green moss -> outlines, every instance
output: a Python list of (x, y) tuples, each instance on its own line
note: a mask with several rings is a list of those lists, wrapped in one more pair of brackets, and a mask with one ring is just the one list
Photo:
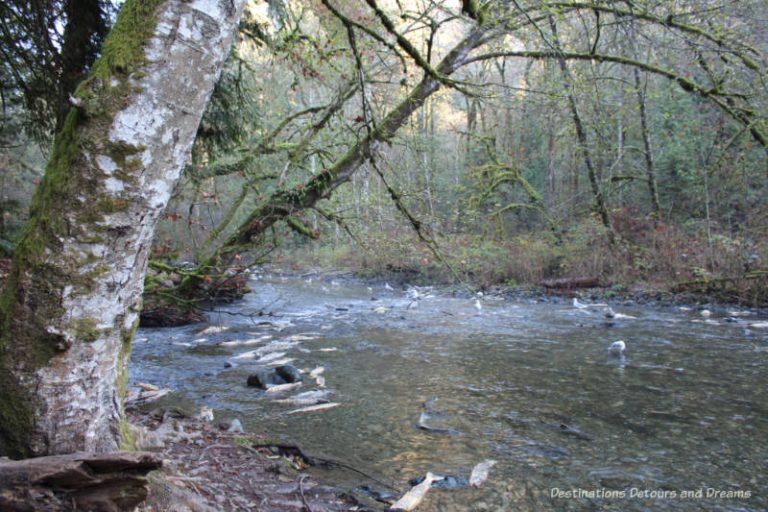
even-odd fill
[(10, 379), (8, 374), (0, 371), (0, 387), (3, 391), (0, 395), (0, 455), (5, 455), (14, 458), (23, 458), (31, 456), (25, 443), (24, 433), (32, 431), (34, 423), (34, 416), (29, 402), (16, 399), (17, 393), (22, 393), (17, 384)]
[(78, 339), (87, 342), (93, 342), (99, 339), (101, 332), (97, 327), (97, 321), (91, 318), (83, 318), (81, 319), (73, 320), (67, 323), (66, 328), (67, 330), (72, 332)]
[(121, 10), (117, 20), (104, 45), (101, 58), (93, 67), (92, 76), (104, 79), (110, 78), (114, 73), (130, 73), (145, 63), (144, 44), (152, 36), (157, 20), (156, 11), (162, 0), (138, 0), (131, 2), (126, 2)]
[[(139, 325), (139, 317), (138, 314), (129, 328), (121, 330), (121, 348), (118, 356), (117, 375), (116, 383), (121, 409), (127, 393), (128, 371), (128, 364), (130, 356), (132, 340)], [(119, 433), (121, 441), (120, 449), (127, 450), (136, 450), (136, 441), (134, 433), (130, 425), (121, 412), (121, 418), (119, 424)]]
[(128, 421), (125, 417), (121, 417), (118, 426), (118, 430), (120, 441), (120, 450), (127, 451), (134, 451), (137, 449), (135, 432)]
[(98, 210), (105, 214), (111, 214), (127, 210), (131, 203), (127, 199), (108, 197), (103, 197), (99, 202), (98, 206)]

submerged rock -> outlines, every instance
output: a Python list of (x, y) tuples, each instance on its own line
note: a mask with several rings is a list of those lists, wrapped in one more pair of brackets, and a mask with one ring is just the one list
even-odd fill
[(392, 504), (395, 498), (394, 494), (386, 490), (377, 489), (367, 485), (362, 485), (354, 489), (369, 496), (373, 499), (382, 503), (388, 504)]
[[(435, 479), (431, 485), (432, 488), (449, 489), (461, 488), (469, 485), (468, 480), (460, 476), (448, 475), (435, 475)], [(425, 479), (424, 475), (410, 480), (408, 482), (412, 487), (421, 484)]]
[(303, 379), (300, 371), (295, 366), (288, 364), (274, 367), (274, 372), (280, 377), (287, 383), (294, 383), (301, 382)]
[(276, 385), (287, 384), (286, 380), (276, 373), (276, 369), (261, 369), (250, 375), (247, 380), (247, 385), (250, 387), (257, 387), (262, 389), (266, 389), (270, 386)]

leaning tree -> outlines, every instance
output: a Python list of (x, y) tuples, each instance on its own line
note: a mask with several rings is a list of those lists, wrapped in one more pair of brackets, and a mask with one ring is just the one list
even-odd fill
[(13, 266), (0, 305), (0, 453), (16, 457), (77, 451), (107, 451), (117, 448), (123, 438), (121, 412), (131, 338), (136, 328), (149, 249), (155, 227), (188, 156), (203, 111), (229, 51), (245, 0), (127, 0), (103, 47), (101, 55), (70, 100), (72, 105), (56, 137), (44, 178), (33, 199), (30, 219), (15, 253)]

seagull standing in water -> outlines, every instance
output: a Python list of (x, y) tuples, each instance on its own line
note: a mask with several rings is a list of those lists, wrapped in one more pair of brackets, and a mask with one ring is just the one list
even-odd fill
[(479, 313), (481, 313), (483, 308), (480, 300), (483, 296), (483, 292), (477, 292), (474, 302), (474, 306), (479, 315)]
[(609, 350), (611, 354), (619, 357), (623, 357), (624, 352), (626, 349), (626, 343), (622, 340), (613, 342), (609, 347)]
[(393, 288), (388, 284), (390, 283), (386, 282), (385, 281), (384, 288), (389, 291), (393, 291)]

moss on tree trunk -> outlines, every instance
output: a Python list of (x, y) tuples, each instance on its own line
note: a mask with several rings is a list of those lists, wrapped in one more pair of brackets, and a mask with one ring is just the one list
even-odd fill
[(98, 451), (115, 449), (120, 441), (120, 421), (130, 343), (136, 327), (149, 248), (154, 228), (185, 163), (203, 110), (228, 51), (244, 2), (224, 0), (127, 0), (88, 78), (76, 89), (74, 104), (57, 136), (43, 180), (33, 199), (30, 218), (14, 256), (14, 264), (0, 302), (0, 453), (18, 457), (83, 450)]

